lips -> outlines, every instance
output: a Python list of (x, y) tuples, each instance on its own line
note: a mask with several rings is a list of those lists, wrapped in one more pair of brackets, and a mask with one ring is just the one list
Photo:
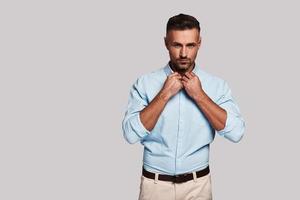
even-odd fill
[(189, 62), (189, 60), (179, 60), (179, 62)]
[(186, 60), (180, 60), (179, 63), (184, 64), (186, 64), (190, 61)]

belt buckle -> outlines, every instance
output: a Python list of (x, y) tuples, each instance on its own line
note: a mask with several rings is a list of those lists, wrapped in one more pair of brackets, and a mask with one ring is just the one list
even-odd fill
[(175, 175), (174, 177), (174, 181), (172, 182), (176, 183), (180, 181), (179, 180), (178, 178), (181, 176), (179, 175)]
[(184, 176), (184, 177), (188, 175), (188, 173), (183, 173), (185, 174), (179, 174), (174, 176), (174, 183), (182, 183), (178, 180), (181, 180), (179, 178), (183, 176)]

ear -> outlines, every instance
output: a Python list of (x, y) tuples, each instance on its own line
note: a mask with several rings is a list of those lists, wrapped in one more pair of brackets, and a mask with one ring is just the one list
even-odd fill
[(169, 50), (168, 46), (168, 42), (166, 37), (164, 37), (164, 39), (165, 47)]
[(200, 48), (202, 40), (202, 38), (203, 37), (199, 36), (198, 47), (199, 48)]

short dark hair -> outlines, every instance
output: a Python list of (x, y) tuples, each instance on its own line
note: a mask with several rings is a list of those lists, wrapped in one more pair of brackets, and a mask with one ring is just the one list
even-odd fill
[(180, 14), (174, 16), (168, 19), (166, 31), (168, 34), (168, 31), (173, 30), (183, 30), (196, 28), (200, 33), (201, 27), (200, 29), (200, 25), (198, 21), (195, 17), (185, 14), (180, 13)]

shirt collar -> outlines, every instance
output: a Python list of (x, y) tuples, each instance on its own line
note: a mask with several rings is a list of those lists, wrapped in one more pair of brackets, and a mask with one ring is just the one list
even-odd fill
[[(171, 67), (170, 68), (169, 61), (164, 68), (164, 70), (167, 76), (168, 76), (174, 72)], [(199, 66), (195, 63), (195, 66), (193, 70), (191, 71), (194, 73), (198, 75), (199, 75), (200, 70)]]

